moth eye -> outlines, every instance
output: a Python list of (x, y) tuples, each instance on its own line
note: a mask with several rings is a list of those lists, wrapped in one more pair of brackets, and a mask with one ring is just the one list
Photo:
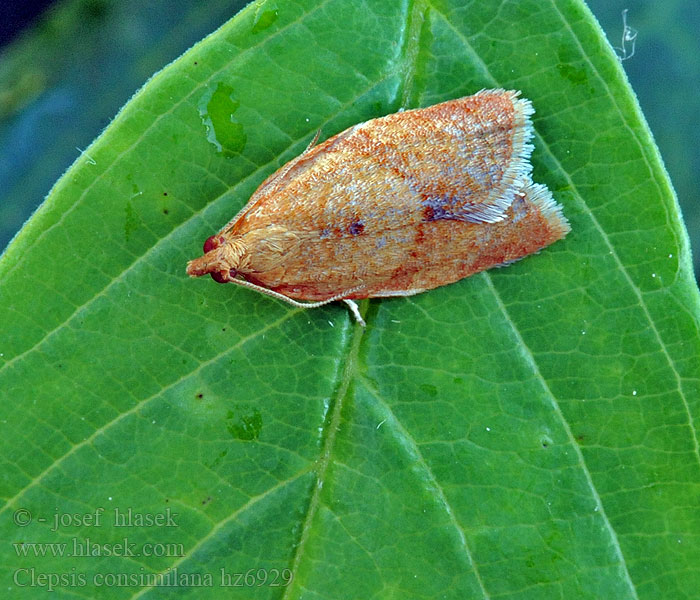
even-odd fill
[(213, 280), (214, 279), (216, 282), (221, 283), (226, 283), (227, 281), (220, 272), (211, 272), (210, 274)]
[(236, 277), (238, 273), (237, 269), (230, 269), (229, 274), (230, 279), (232, 279)]
[(218, 247), (219, 246), (219, 242), (216, 235), (213, 235), (206, 239), (204, 243), (203, 248), (204, 254)]

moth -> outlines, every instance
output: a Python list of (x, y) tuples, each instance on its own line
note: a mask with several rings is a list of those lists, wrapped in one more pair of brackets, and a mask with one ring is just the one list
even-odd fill
[(565, 237), (571, 228), (548, 188), (531, 180), (532, 105), (516, 91), (496, 89), (414, 110), (406, 110), (360, 123), (316, 145), (318, 134), (304, 152), (264, 180), (244, 207), (230, 222), (204, 242), (204, 255), (188, 262), (187, 273), (195, 278), (209, 273), (217, 282), (242, 285), (299, 307), (312, 308), (340, 300), (346, 302), (359, 323), (365, 325), (354, 300), (374, 297), (409, 296), (456, 281), (491, 267), (506, 265)]

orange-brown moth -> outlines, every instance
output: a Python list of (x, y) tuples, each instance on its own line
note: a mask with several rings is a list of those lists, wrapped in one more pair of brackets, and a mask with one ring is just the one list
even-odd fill
[(243, 285), (301, 307), (317, 307), (336, 300), (345, 300), (360, 323), (364, 324), (353, 299), (389, 296), (408, 296), (447, 284), (488, 268), (508, 264), (563, 238), (571, 228), (547, 187), (531, 181), (532, 105), (515, 91), (489, 90), (421, 109), (403, 111), (355, 125), (320, 144), (314, 139), (305, 151), (266, 179), (235, 218), (204, 243), (204, 256), (188, 262), (187, 273), (194, 278), (209, 273), (217, 282)]

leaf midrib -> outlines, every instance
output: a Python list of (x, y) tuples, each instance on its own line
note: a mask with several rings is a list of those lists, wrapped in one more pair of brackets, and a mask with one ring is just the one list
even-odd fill
[[(353, 323), (348, 350), (344, 353), (345, 361), (333, 399), (329, 408), (330, 413), (325, 418), (326, 424), (323, 429), (323, 443), (318, 461), (315, 468), (316, 474), (316, 481), (300, 531), (299, 540), (295, 547), (290, 567), (294, 581), (298, 581), (297, 576), (310, 534), (313, 527), (314, 518), (321, 503), (321, 496), (328, 470), (332, 460), (337, 434), (341, 424), (344, 402), (348, 395), (351, 383), (356, 379), (357, 365), (361, 343), (366, 332), (358, 323)], [(286, 587), (282, 599), (285, 600), (290, 597), (291, 590), (297, 588), (292, 584)], [(363, 301), (360, 305), (361, 314), (364, 318), (369, 301)]]

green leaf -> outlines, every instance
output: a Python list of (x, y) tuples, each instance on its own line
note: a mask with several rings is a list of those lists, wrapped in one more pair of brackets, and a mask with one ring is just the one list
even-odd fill
[[(620, 55), (629, 57), (623, 63), (625, 72), (634, 90), (665, 163), (677, 194), (693, 253), (695, 277), (700, 281), (700, 204), (697, 200), (697, 192), (700, 182), (700, 146), (697, 142), (696, 116), (700, 111), (700, 97), (697, 93), (697, 83), (700, 79), (700, 62), (696, 58), (700, 52), (700, 37), (696, 32), (700, 21), (699, 4), (693, 0), (666, 0), (662, 2), (645, 2), (632, 5), (626, 0), (588, 0), (588, 5)], [(638, 34), (635, 40), (622, 40), (624, 24)]]
[[(616, 57), (580, 2), (525, 2), (272, 1), (253, 4), (149, 81), (61, 180), (0, 260), (2, 435), (1, 580), (13, 598), (32, 598), (51, 586), (57, 598), (208, 597), (275, 598), (692, 598), (700, 587), (700, 456), (697, 431), (700, 390), (699, 294), (692, 279), (687, 240), (668, 178)], [(354, 325), (342, 305), (303, 311), (242, 288), (186, 278), (184, 264), (241, 207), (263, 178), (303, 150), (319, 128), (324, 138), (367, 118), (473, 93), (483, 87), (519, 88), (535, 105), (534, 180), (548, 184), (573, 226), (566, 240), (518, 263), (419, 296), (363, 302), (367, 330)]]
[(40, 21), (7, 47), (0, 48), (0, 147), (8, 151), (0, 153), (0, 249), (4, 249), (23, 224), (40, 204), (54, 182), (105, 127), (109, 120), (153, 72), (179, 55), (245, 5), (247, 0), (209, 0), (205, 3), (187, 0), (55, 0)]

